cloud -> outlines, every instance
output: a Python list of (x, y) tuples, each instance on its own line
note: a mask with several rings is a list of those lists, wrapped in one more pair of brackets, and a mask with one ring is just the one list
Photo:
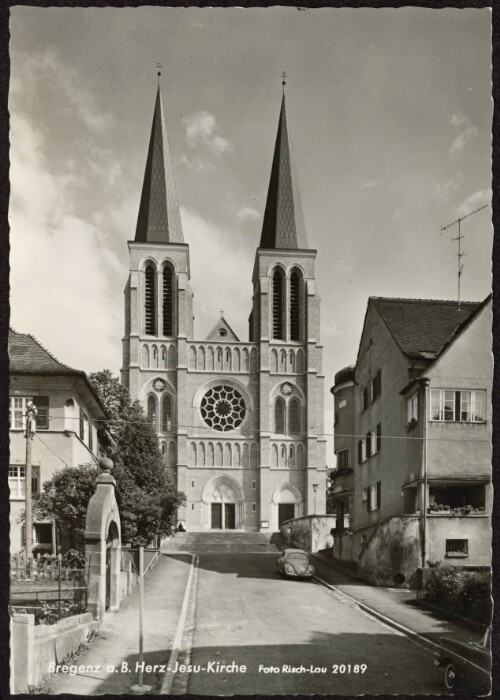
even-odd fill
[(34, 54), (15, 57), (15, 64), (19, 71), (11, 82), (10, 91), (14, 94), (28, 90), (35, 90), (43, 84), (45, 90), (49, 91), (45, 98), (52, 102), (55, 109), (71, 113), (72, 117), (80, 120), (89, 132), (103, 133), (108, 132), (113, 128), (115, 121), (111, 113), (100, 111), (92, 93), (86, 86), (79, 73), (62, 60), (54, 48), (49, 48)]
[(460, 113), (453, 115), (450, 120), (449, 125), (455, 128), (461, 129), (461, 133), (453, 141), (449, 151), (451, 159), (456, 159), (462, 152), (467, 144), (479, 136), (479, 131), (475, 126), (471, 124), (469, 119), (464, 115)]
[(371, 180), (362, 184), (362, 188), (365, 189), (371, 189), (379, 186), (380, 184), (379, 182), (375, 180)]
[(251, 207), (245, 206), (238, 211), (236, 215), (238, 220), (242, 221), (259, 220), (261, 215), (257, 210)]
[[(121, 206), (129, 212), (129, 199), (123, 197), (117, 209), (106, 195), (108, 182), (117, 181), (119, 174), (115, 163), (93, 168), (81, 151), (81, 144), (70, 139), (72, 156), (59, 151), (59, 161), (49, 150), (50, 137), (38, 127), (39, 120), (30, 121), (21, 109), (24, 95), (19, 93), (11, 98), (10, 167), (11, 198), (9, 203), (10, 247), (11, 323), (18, 331), (32, 333), (63, 362), (78, 369), (92, 371), (106, 366), (116, 372), (120, 362), (120, 339), (123, 323), (121, 306), (114, 301), (121, 298), (124, 282), (124, 266), (114, 251), (120, 244), (126, 214), (119, 211)], [(82, 191), (90, 182), (94, 189), (84, 193), (92, 205), (87, 219), (78, 214)], [(67, 128), (67, 121), (58, 121)], [(124, 193), (118, 189), (118, 198)]]
[(231, 151), (232, 149), (230, 142), (223, 137), (216, 134), (218, 128), (215, 117), (205, 109), (195, 114), (184, 118), (184, 123), (186, 127), (186, 140), (191, 149), (201, 145), (207, 149), (212, 153), (218, 155)]
[(456, 218), (462, 217), (482, 206), (482, 205), (491, 204), (492, 196), (492, 189), (488, 188), (489, 189), (479, 190), (471, 195), (460, 205), (456, 208)]
[(450, 126), (454, 126), (461, 127), (469, 124), (469, 121), (467, 117), (461, 113), (460, 113), (452, 115), (452, 116), (449, 123)]
[(217, 170), (216, 166), (212, 163), (208, 163), (202, 158), (198, 156), (194, 157), (189, 157), (183, 153), (179, 160), (179, 164), (186, 167), (187, 169), (195, 172), (199, 172), (209, 170)]
[(251, 309), (252, 288), (251, 281), (254, 257), (238, 239), (238, 231), (225, 229), (204, 218), (196, 211), (181, 207), (181, 216), (185, 239), (190, 248), (191, 278), (194, 293), (195, 337), (202, 338), (208, 333), (218, 317), (220, 308), (224, 308), (226, 318), (242, 341), (248, 337), (247, 319)]
[(434, 180), (433, 184), (433, 188), (435, 196), (439, 199), (448, 200), (452, 194), (458, 190), (460, 186), (459, 183), (452, 179), (442, 181), (438, 180)]
[(467, 143), (479, 136), (479, 132), (476, 127), (471, 125), (464, 129), (464, 130), (453, 142), (450, 148), (450, 155), (453, 157), (457, 157), (464, 149)]

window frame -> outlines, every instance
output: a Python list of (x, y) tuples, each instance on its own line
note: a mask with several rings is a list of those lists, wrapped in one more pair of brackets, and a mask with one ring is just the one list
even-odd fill
[(336, 453), (337, 461), (337, 469), (341, 470), (342, 469), (349, 469), (349, 448), (343, 448)]
[(417, 390), (414, 394), (407, 399), (407, 424), (415, 424), (418, 422), (419, 402), (419, 395)]
[[(487, 392), (486, 389), (469, 389), (431, 388), (430, 405), (430, 421), (438, 423), (453, 423), (484, 424), (487, 422), (486, 413), (487, 408), (486, 403)], [(469, 395), (468, 406), (468, 417), (463, 418), (463, 396)], [(477, 411), (484, 414), (481, 418), (477, 418)]]
[[(469, 558), (469, 539), (455, 538), (445, 539), (445, 558)], [(451, 543), (460, 543), (458, 542), (464, 543), (463, 550), (457, 549), (452, 549)]]
[[(50, 426), (50, 397), (46, 395), (32, 396), (25, 395), (21, 396), (9, 396), (9, 430), (26, 430), (26, 419), (27, 403), (32, 402), (37, 409), (36, 426), (36, 430), (48, 430)], [(20, 406), (16, 406), (16, 402), (20, 402)]]

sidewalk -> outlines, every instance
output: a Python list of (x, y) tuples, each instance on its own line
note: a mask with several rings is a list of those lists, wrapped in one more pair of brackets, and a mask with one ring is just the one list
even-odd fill
[(377, 613), (423, 637), (437, 645), (441, 636), (451, 637), (466, 642), (470, 640), (480, 641), (483, 633), (472, 629), (465, 624), (440, 618), (436, 612), (425, 610), (415, 605), (416, 597), (416, 591), (405, 589), (371, 586), (343, 570), (338, 569), (332, 559), (325, 554), (318, 553), (313, 555), (315, 560), (314, 564), (317, 576), (333, 586), (341, 592), (353, 598), (356, 602), (367, 606)]
[[(139, 618), (139, 586), (137, 585), (132, 594), (124, 600), (118, 612), (106, 614), (97, 637), (90, 643), (89, 648), (76, 659), (68, 662), (68, 666), (84, 666), (89, 668), (72, 676), (69, 672), (48, 675), (47, 680), (52, 693), (60, 694), (64, 693), (84, 695), (130, 693), (131, 686), (139, 682), (135, 667), (138, 660)], [(169, 556), (162, 555), (158, 564), (145, 576), (144, 591), (144, 660), (146, 664), (166, 665), (175, 635), (191, 562), (191, 555), (176, 553)], [(144, 673), (144, 684), (152, 686), (152, 691), (159, 690), (164, 674), (158, 671), (154, 673)], [(122, 669), (123, 661), (128, 665), (128, 671)]]

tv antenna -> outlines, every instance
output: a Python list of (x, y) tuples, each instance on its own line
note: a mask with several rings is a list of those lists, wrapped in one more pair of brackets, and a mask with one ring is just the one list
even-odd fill
[(443, 227), (441, 227), (441, 233), (445, 231), (453, 225), (458, 224), (458, 233), (457, 237), (452, 239), (452, 241), (457, 241), (458, 253), (457, 252), (458, 269), (457, 273), (458, 281), (458, 310), (460, 310), (460, 304), (461, 278), (463, 271), (463, 266), (462, 259), (466, 254), (462, 251), (461, 242), (464, 237), (461, 233), (461, 222), (480, 211), (489, 206), (487, 203), (477, 209), (463, 216)]

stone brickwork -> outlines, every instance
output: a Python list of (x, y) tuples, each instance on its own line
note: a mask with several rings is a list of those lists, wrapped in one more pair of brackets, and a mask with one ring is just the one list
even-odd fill
[[(139, 400), (156, 428), (167, 472), (186, 496), (186, 505), (179, 510), (178, 518), (189, 532), (217, 529), (276, 532), (282, 520), (325, 511), (325, 439), (323, 433), (323, 382), (320, 337), (320, 302), (315, 283), (315, 250), (308, 249), (295, 172), (292, 168), (285, 104), (283, 100), (272, 172), (282, 170), (268, 194), (266, 227), (255, 260), (249, 342), (241, 342), (222, 316), (204, 341), (193, 337), (193, 298), (190, 286), (189, 247), (179, 236), (170, 239), (167, 231), (155, 232), (141, 227), (141, 235), (130, 243), (130, 276), (125, 289), (125, 327), (122, 380), (133, 398)], [(144, 183), (149, 182), (154, 160), (156, 177), (162, 170), (157, 161), (165, 148), (166, 138), (156, 149), (154, 141), (165, 132), (157, 122), (162, 117), (158, 96)], [(146, 200), (151, 210), (168, 208), (169, 198), (156, 204), (153, 193), (146, 188)], [(273, 297), (273, 277), (278, 269), (281, 282), (279, 301)], [(172, 334), (163, 335), (166, 307), (172, 318)], [(282, 327), (279, 340), (273, 333), (277, 312)], [(287, 250), (281, 247), (284, 220), (287, 224)], [(173, 289), (167, 286), (165, 270), (172, 271)], [(279, 211), (278, 231), (273, 229), (274, 211)]]

